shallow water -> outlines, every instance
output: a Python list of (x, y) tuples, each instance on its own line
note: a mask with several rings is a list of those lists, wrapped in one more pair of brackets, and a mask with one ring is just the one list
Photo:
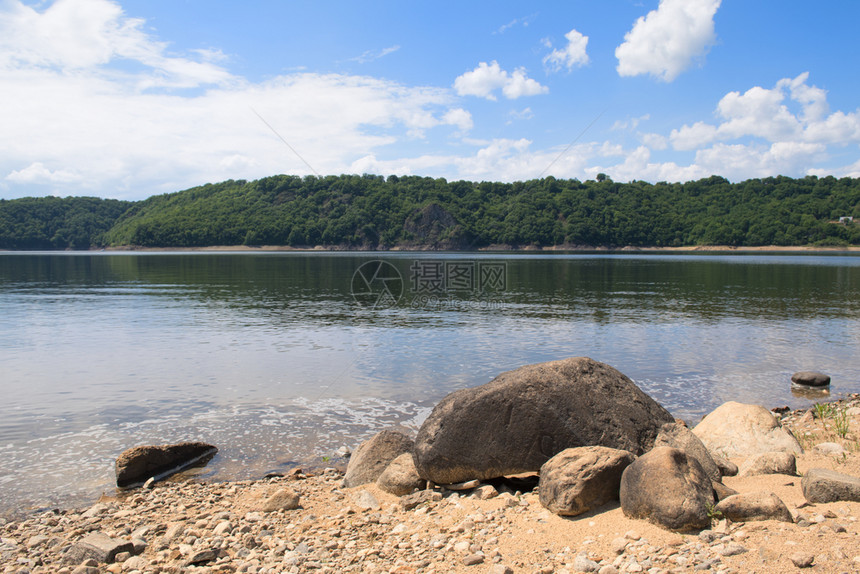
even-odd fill
[(48, 254), (3, 253), (0, 264), (0, 509), (80, 503), (112, 490), (113, 460), (127, 446), (202, 439), (219, 446), (220, 452), (201, 474), (213, 479), (254, 477), (298, 463), (323, 462), (342, 444), (350, 445), (391, 424), (416, 429), (434, 404), (451, 390), (484, 383), (500, 372), (526, 364), (574, 356), (590, 356), (622, 370), (677, 417), (693, 421), (726, 400), (800, 407), (813, 401), (790, 393), (789, 376), (797, 370), (821, 370), (833, 376), (833, 396), (860, 391), (860, 256), (490, 254), (340, 253)]

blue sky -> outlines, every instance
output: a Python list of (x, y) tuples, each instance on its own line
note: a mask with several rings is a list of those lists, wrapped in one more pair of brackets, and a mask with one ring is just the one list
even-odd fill
[(735, 181), (772, 175), (860, 177), (860, 37), (854, 29), (860, 18), (860, 1), (832, 0), (816, 4), (791, 0), (601, 0), (533, 3), (509, 2), (228, 2), (193, 0), (0, 0), (0, 199), (34, 195), (83, 195), (135, 199), (228, 179), (252, 179), (280, 173), (334, 175), (345, 173), (407, 174), (479, 181), (519, 181), (545, 176), (588, 179), (602, 171), (617, 181), (686, 181), (717, 174)]

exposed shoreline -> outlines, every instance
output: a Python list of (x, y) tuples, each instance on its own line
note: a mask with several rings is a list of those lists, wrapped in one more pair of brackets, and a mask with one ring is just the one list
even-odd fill
[[(104, 497), (89, 508), (49, 511), (0, 524), (0, 567), (27, 568), (30, 573), (71, 572), (77, 564), (62, 565), (66, 550), (92, 532), (101, 532), (115, 540), (134, 540), (135, 551), (122, 557), (123, 565), (94, 564), (88, 572), (203, 572), (223, 574), (237, 572), (316, 572), (330, 574), (345, 572), (432, 574), (453, 573), (575, 573), (586, 559), (599, 564), (603, 573), (633, 572), (676, 573), (702, 571), (769, 574), (796, 571), (793, 562), (799, 554), (814, 559), (813, 572), (854, 572), (860, 559), (856, 541), (860, 535), (860, 502), (808, 503), (802, 494), (799, 476), (781, 474), (727, 477), (726, 485), (740, 492), (771, 491), (786, 503), (794, 523), (770, 520), (742, 523), (714, 520), (711, 530), (672, 533), (646, 521), (626, 518), (617, 502), (576, 517), (562, 517), (545, 510), (534, 492), (505, 492), (487, 498), (476, 493), (443, 491), (437, 498), (410, 508), (372, 484), (345, 489), (340, 472), (332, 469), (316, 473), (293, 472), (286, 476), (223, 483), (169, 482)], [(807, 451), (798, 457), (797, 469), (801, 474), (816, 466), (856, 475), (860, 466), (857, 431), (860, 415), (851, 414), (851, 433), (842, 439), (806, 409), (782, 414), (783, 423), (799, 437)], [(298, 507), (266, 511), (266, 501), (281, 491), (299, 495)], [(845, 444), (846, 456), (832, 456), (812, 447), (829, 439)], [(855, 397), (839, 403), (856, 414), (860, 401)]]
[(642, 247), (628, 246), (616, 248), (588, 246), (564, 245), (546, 247), (498, 245), (493, 245), (473, 250), (453, 250), (400, 246), (385, 250), (350, 248), (335, 246), (298, 247), (271, 245), (255, 246), (241, 245), (223, 246), (185, 247), (142, 247), (136, 246), (108, 247), (103, 251), (116, 252), (429, 252), (450, 253), (499, 252), (564, 252), (647, 253), (758, 253), (779, 253), (783, 254), (800, 253), (860, 253), (860, 246), (761, 246), (739, 247), (722, 245), (704, 246), (660, 247)]

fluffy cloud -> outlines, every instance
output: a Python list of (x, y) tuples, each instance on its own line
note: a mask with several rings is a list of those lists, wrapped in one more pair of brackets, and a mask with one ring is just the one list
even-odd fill
[[(445, 128), (461, 135), (473, 128), (471, 113), (456, 105), (450, 89), (407, 86), (375, 78), (342, 74), (297, 73), (254, 84), (227, 72), (217, 51), (170, 54), (166, 44), (146, 35), (142, 21), (127, 17), (112, 0), (58, 0), (40, 12), (15, 0), (1, 0), (0, 5), (0, 93), (4, 94), (0, 115), (0, 182), (15, 195), (50, 192), (64, 194), (90, 193), (115, 197), (140, 197), (230, 178), (253, 178), (279, 173), (308, 173), (307, 166), (256, 117), (255, 111), (319, 173), (344, 173), (355, 159), (375, 149), (424, 137), (429, 130)], [(518, 78), (511, 75), (509, 91), (517, 92)]]
[(455, 79), (454, 86), (457, 94), (481, 97), (491, 100), (496, 100), (495, 92), (500, 89), (507, 99), (516, 99), (520, 97), (543, 94), (548, 92), (548, 88), (527, 77), (526, 72), (523, 68), (519, 68), (510, 73), (502, 69), (497, 62), (493, 61), (489, 64), (482, 62), (473, 70), (465, 73)]
[(57, 0), (41, 13), (15, 0), (6, 0), (0, 7), (0, 69), (16, 69), (22, 67), (62, 70), (72, 74), (100, 67), (100, 75), (116, 77), (123, 75), (122, 70), (106, 66), (117, 61), (134, 61), (146, 67), (147, 71), (135, 77), (142, 88), (158, 87), (187, 88), (203, 85), (227, 85), (237, 80), (216, 62), (223, 57), (220, 53), (211, 51), (197, 51), (197, 59), (172, 55), (167, 52), (167, 44), (153, 39), (143, 31), (144, 20), (126, 17), (118, 4), (109, 0)]
[(716, 111), (722, 122), (716, 125), (699, 122), (672, 131), (670, 138), (676, 150), (693, 150), (714, 142), (752, 137), (775, 143), (818, 143), (843, 145), (860, 142), (860, 110), (850, 113), (838, 111), (829, 115), (825, 90), (808, 85), (808, 72), (794, 78), (781, 79), (772, 90), (756, 86), (742, 93), (735, 91), (726, 94), (718, 103)]
[(638, 19), (631, 30), (625, 36), (625, 41), (614, 51), (618, 61), (617, 71), (622, 77), (649, 74), (668, 82), (672, 81), (696, 61), (704, 56), (715, 41), (714, 16), (720, 5), (720, 0), (661, 0), (657, 9)]
[(769, 146), (734, 144), (717, 144), (710, 148), (700, 150), (696, 153), (695, 164), (708, 173), (721, 175), (729, 179), (738, 180), (753, 177), (764, 177), (776, 174), (806, 174), (825, 151), (825, 146), (818, 144), (791, 142), (776, 142)]
[(568, 42), (566, 47), (562, 49), (556, 49), (546, 56), (543, 61), (544, 65), (551, 71), (558, 71), (565, 68), (570, 71), (575, 67), (580, 67), (589, 63), (589, 58), (587, 52), (588, 37), (573, 29), (564, 36)]

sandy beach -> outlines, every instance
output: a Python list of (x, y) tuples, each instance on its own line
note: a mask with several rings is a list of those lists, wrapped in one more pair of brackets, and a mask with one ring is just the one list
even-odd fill
[[(768, 521), (734, 523), (714, 517), (711, 530), (674, 533), (645, 521), (626, 518), (617, 502), (573, 518), (559, 517), (541, 506), (536, 492), (436, 491), (435, 495), (414, 506), (371, 485), (343, 488), (341, 469), (302, 470), (252, 481), (207, 484), (179, 479), (102, 497), (89, 508), (51, 510), (0, 524), (0, 565), (4, 572), (56, 573), (87, 572), (255, 573), (306, 572), (560, 574), (584, 571), (667, 573), (700, 571), (773, 574), (798, 571), (795, 561), (812, 559), (811, 572), (854, 572), (860, 569), (860, 502), (809, 504), (801, 492), (801, 477), (781, 474), (724, 478), (725, 484), (741, 493), (769, 490), (781, 498), (790, 510), (795, 523)], [(826, 468), (860, 476), (860, 401), (856, 396), (836, 404), (850, 414), (850, 432), (840, 437), (831, 420), (816, 418), (812, 410), (783, 413), (782, 420), (806, 449), (796, 462), (800, 476), (811, 468)], [(96, 531), (135, 547), (117, 556), (114, 563), (63, 564), (64, 557), (75, 544)], [(274, 494), (297, 494), (298, 508), (273, 510), (265, 506)], [(844, 445), (844, 454), (824, 454), (814, 445), (830, 441)]]

